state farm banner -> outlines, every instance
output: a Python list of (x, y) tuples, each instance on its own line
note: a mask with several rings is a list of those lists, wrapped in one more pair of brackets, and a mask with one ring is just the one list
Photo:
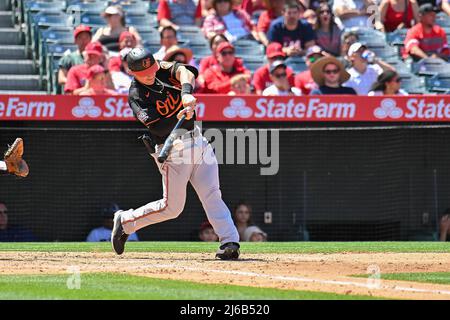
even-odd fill
[[(222, 95), (198, 95), (197, 120), (210, 121), (362, 121), (422, 121), (450, 121), (450, 95), (385, 96), (377, 97), (349, 96), (314, 96), (292, 97), (232, 96)], [(51, 120), (66, 121), (135, 121), (132, 112), (128, 105), (126, 96), (76, 96), (54, 95), (0, 95), (0, 121), (34, 120), (45, 121)], [(157, 107), (159, 113), (163, 116), (174, 113), (177, 109), (181, 108), (181, 102), (169, 98), (165, 101), (161, 101)]]

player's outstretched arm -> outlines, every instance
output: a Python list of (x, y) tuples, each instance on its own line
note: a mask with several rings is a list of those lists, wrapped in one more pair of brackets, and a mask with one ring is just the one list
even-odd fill
[(189, 120), (193, 117), (194, 113), (194, 109), (196, 105), (197, 100), (192, 94), (194, 89), (195, 83), (195, 74), (184, 66), (179, 66), (176, 73), (176, 78), (180, 81), (182, 88), (181, 94), (182, 98), (183, 108), (177, 116), (179, 120), (182, 116), (182, 115), (186, 114), (186, 119)]

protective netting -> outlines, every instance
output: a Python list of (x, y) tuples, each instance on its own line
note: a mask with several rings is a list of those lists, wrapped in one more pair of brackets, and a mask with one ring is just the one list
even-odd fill
[[(432, 240), (436, 235), (438, 217), (450, 204), (450, 129), (443, 127), (401, 127), (324, 129), (283, 129), (280, 133), (280, 162), (278, 175), (260, 176), (260, 165), (220, 165), (221, 187), (224, 199), (231, 208), (241, 199), (246, 199), (253, 207), (253, 221), (269, 234), (269, 240)], [(101, 223), (100, 213), (103, 206), (112, 201), (127, 209), (134, 208), (161, 197), (161, 179), (155, 165), (142, 144), (137, 138), (143, 131), (139, 129), (0, 128), (0, 141), (3, 150), (17, 135), (25, 139), (25, 157), (30, 167), (30, 176), (24, 180), (4, 175), (0, 177), (0, 201), (5, 201), (8, 207), (10, 223), (29, 227), (40, 241), (83, 241), (90, 230)], [(141, 240), (196, 240), (198, 227), (207, 218), (193, 189), (189, 186), (185, 211), (177, 219), (148, 227), (138, 232)], [(272, 211), (272, 224), (264, 224), (264, 211)]]

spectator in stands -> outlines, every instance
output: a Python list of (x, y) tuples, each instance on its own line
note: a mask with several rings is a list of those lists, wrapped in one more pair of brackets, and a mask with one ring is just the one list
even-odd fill
[(341, 39), (341, 53), (339, 57), (337, 57), (340, 62), (344, 65), (345, 69), (347, 69), (351, 67), (351, 63), (348, 58), (348, 51), (351, 45), (359, 41), (359, 37), (355, 32), (349, 31), (347, 31), (342, 34)]
[(251, 94), (251, 88), (249, 84), (251, 76), (247, 74), (240, 74), (233, 76), (230, 81), (231, 83), (231, 91), (227, 94), (230, 95), (246, 95)]
[(374, 53), (368, 50), (369, 49), (358, 41), (350, 46), (348, 53), (348, 60), (352, 63), (352, 67), (347, 70), (350, 75), (350, 79), (343, 85), (345, 86), (354, 88), (358, 95), (367, 95), (369, 92), (372, 85), (376, 82), (379, 75), (385, 70), (395, 70), (393, 67), (376, 57)]
[(77, 92), (77, 95), (117, 95), (116, 91), (112, 90), (108, 88), (108, 84), (107, 73), (104, 67), (100, 65), (92, 65), (88, 70), (87, 81), (83, 89)]
[[(133, 48), (138, 44), (134, 35), (128, 31), (123, 31), (125, 32), (122, 32), (119, 38), (119, 47), (121, 51), (126, 48), (132, 49)], [(120, 54), (117, 56), (111, 57), (108, 62), (108, 70), (111, 72), (117, 71), (121, 71), (121, 67), (123, 62), (123, 60)]]
[(98, 42), (90, 42), (86, 47), (83, 53), (84, 63), (73, 67), (68, 72), (66, 84), (64, 88), (65, 93), (78, 95), (77, 94), (81, 91), (85, 89), (84, 87), (86, 83), (89, 68), (94, 65), (99, 65), (105, 63), (105, 57), (103, 53), (102, 45)]
[(200, 225), (199, 234), (199, 239), (204, 242), (216, 242), (219, 240), (218, 237), (209, 221), (205, 221)]
[[(115, 203), (110, 203), (102, 209), (100, 216), (102, 222), (100, 227), (91, 230), (86, 240), (88, 242), (109, 242), (111, 239), (111, 234), (113, 226), (113, 218), (116, 211), (120, 210), (119, 206)], [(128, 240), (133, 241), (138, 241), (137, 233), (134, 233), (129, 236)]]
[(274, 0), (233, 0), (233, 4), (239, 8), (245, 11), (251, 16), (256, 12), (261, 12), (265, 10), (270, 6), (270, 2)]
[(128, 31), (134, 35), (137, 41), (137, 45), (141, 45), (141, 38), (137, 30), (133, 27), (127, 27), (125, 23), (125, 16), (123, 10), (120, 6), (108, 6), (102, 14), (102, 15), (106, 20), (107, 26), (99, 28), (93, 37), (93, 41), (99, 41), (103, 45), (110, 51), (115, 52), (120, 52), (119, 41), (120, 36), (124, 31)]
[(322, 49), (318, 46), (313, 46), (308, 49), (306, 55), (306, 65), (308, 66), (308, 70), (303, 71), (295, 76), (295, 87), (301, 90), (302, 95), (309, 95), (312, 90), (317, 88), (317, 84), (312, 77), (311, 72), (311, 67), (313, 63), (317, 61), (324, 56)]
[(343, 65), (339, 60), (331, 56), (327, 56), (329, 57), (324, 57), (315, 62), (311, 67), (311, 71), (313, 79), (318, 84), (318, 89), (314, 89), (311, 91), (311, 95), (325, 95), (329, 94), (332, 95), (345, 94), (356, 95), (356, 91), (352, 88), (342, 86), (342, 84), (350, 78), (350, 74), (346, 71)]
[(447, 239), (450, 234), (450, 208), (446, 209), (440, 220), (440, 235), (439, 237), (440, 241), (447, 241)]
[(232, 8), (232, 0), (213, 0), (213, 6), (216, 12), (206, 17), (203, 24), (203, 31), (208, 40), (217, 34), (224, 34), (229, 41), (233, 42), (239, 39), (258, 39), (256, 28), (252, 22), (249, 15), (243, 10)]
[(244, 232), (244, 237), (243, 241), (250, 242), (262, 242), (267, 241), (267, 235), (268, 234), (263, 231), (257, 226), (249, 226)]
[(114, 85), (114, 89), (117, 93), (122, 94), (128, 94), (131, 85), (132, 77), (129, 73), (128, 64), (126, 58), (128, 54), (133, 48), (125, 47), (120, 51), (119, 55), (120, 61), (121, 59), (121, 64), (118, 70), (110, 71), (112, 80)]
[(273, 84), (265, 89), (262, 94), (264, 96), (288, 96), (292, 95), (299, 96), (301, 95), (301, 90), (297, 88), (292, 86), (289, 82), (287, 72), (287, 67), (283, 60), (275, 60), (270, 66), (270, 78)]
[(334, 15), (338, 18), (337, 21), (341, 28), (364, 27), (370, 27), (372, 26), (367, 24), (371, 21), (369, 18), (373, 12), (373, 10), (367, 10), (371, 7), (376, 8), (376, 2), (373, 0), (334, 0), (333, 5), (333, 9)]
[(239, 201), (237, 205), (234, 208), (232, 217), (239, 234), (241, 242), (242, 240), (243, 242), (245, 231), (246, 229), (253, 224), (251, 220), (252, 210), (252, 208), (249, 203), (248, 203), (244, 201)]
[(311, 9), (307, 9), (304, 13), (303, 15), (303, 19), (307, 21), (311, 26), (315, 26), (315, 25), (317, 22), (317, 15), (315, 11)]
[(269, 30), (271, 23), (276, 19), (282, 16), (284, 7), (287, 0), (274, 0), (272, 1), (268, 1), (268, 9), (262, 12), (258, 20), (257, 26), (258, 36), (261, 43), (265, 46), (269, 46), (269, 41), (267, 37), (267, 33)]
[[(253, 85), (255, 89), (257, 95), (261, 95), (265, 89), (273, 84), (270, 76), (270, 72), (269, 68), (272, 63), (277, 60), (285, 60), (286, 55), (283, 51), (282, 45), (277, 42), (273, 42), (268, 45), (266, 49), (266, 55), (268, 63), (262, 66), (256, 70), (253, 76)], [(294, 84), (294, 73), (292, 69), (288, 67), (286, 71), (290, 85), (293, 86)]]
[(328, 3), (328, 0), (298, 0), (298, 3), (304, 8), (306, 8), (303, 10), (310, 9), (316, 11), (318, 7), (319, 7), (321, 3)]
[(445, 60), (449, 60), (450, 53), (445, 32), (446, 31), (435, 23), (437, 9), (430, 4), (424, 4), (419, 7), (420, 15), (420, 22), (408, 30), (406, 37), (404, 41), (406, 53), (410, 55), (413, 59), (417, 60), (430, 57), (435, 58), (440, 58)]
[(77, 50), (67, 54), (62, 57), (59, 62), (58, 83), (62, 86), (64, 86), (67, 80), (67, 74), (71, 67), (77, 65), (84, 63), (83, 56), (83, 52), (87, 44), (91, 42), (92, 35), (90, 26), (80, 25), (74, 29), (74, 41), (78, 48)]
[(316, 42), (323, 50), (335, 56), (339, 56), (341, 53), (341, 40), (342, 32), (341, 30), (334, 21), (334, 17), (331, 10), (329, 5), (325, 2), (320, 4), (316, 11), (318, 18), (314, 28), (317, 37)]
[(166, 51), (166, 54), (163, 60), (165, 61), (172, 62), (174, 61), (185, 64), (190, 64), (193, 56), (192, 50), (188, 48), (182, 48), (176, 45), (171, 47)]
[(250, 74), (250, 71), (241, 65), (235, 56), (235, 49), (233, 45), (227, 42), (222, 42), (217, 49), (217, 59), (219, 64), (211, 67), (204, 72), (205, 89), (205, 93), (217, 93), (228, 94), (231, 90), (231, 78), (235, 75), (244, 73), (245, 74)]
[(217, 49), (220, 44), (224, 42), (228, 42), (227, 38), (222, 34), (217, 34), (210, 39), (209, 40), (210, 48), (212, 53), (211, 55), (203, 58), (202, 59), (199, 66), (199, 70), (200, 74), (203, 74), (206, 70), (207, 69), (214, 65), (218, 65), (217, 56)]
[(14, 225), (9, 224), (8, 217), (8, 209), (4, 201), (0, 201), (0, 242), (31, 242), (36, 240), (32, 232), (20, 226)]
[(383, 24), (385, 32), (392, 32), (398, 29), (407, 28), (411, 28), (414, 24), (414, 23), (419, 21), (419, 8), (416, 0), (382, 0), (379, 7), (381, 24)]
[(300, 19), (300, 6), (296, 3), (289, 3), (285, 5), (283, 12), (283, 16), (273, 21), (268, 32), (268, 38), (270, 42), (277, 42), (283, 45), (283, 50), (287, 56), (296, 56), (303, 55), (305, 50), (315, 44), (316, 35), (311, 26), (306, 22)]
[(408, 95), (407, 92), (400, 88), (401, 84), (401, 80), (397, 72), (392, 70), (387, 70), (380, 74), (377, 80), (372, 86), (371, 90), (368, 95), (370, 96), (391, 95)]
[(179, 30), (180, 26), (191, 26), (195, 25), (200, 26), (202, 21), (202, 9), (200, 0), (197, 5), (193, 0), (160, 0), (159, 2), (157, 18), (160, 26), (165, 27), (170, 26), (174, 28), (175, 30)]
[(441, 4), (441, 8), (443, 12), (445, 12), (449, 17), (450, 15), (450, 1), (448, 0), (442, 0)]
[(178, 45), (177, 32), (172, 26), (168, 26), (160, 28), (160, 39), (161, 47), (154, 55), (155, 59), (159, 60), (163, 60), (164, 57), (167, 49), (175, 45)]

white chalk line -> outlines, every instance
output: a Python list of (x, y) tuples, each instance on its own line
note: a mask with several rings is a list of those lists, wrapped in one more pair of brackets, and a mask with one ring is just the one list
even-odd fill
[[(390, 286), (364, 283), (351, 281), (335, 280), (329, 280), (305, 277), (274, 275), (253, 272), (232, 270), (219, 270), (200, 268), (190, 267), (168, 264), (156, 264), (152, 265), (145, 265), (145, 267), (156, 268), (177, 269), (177, 270), (197, 272), (215, 273), (224, 274), (236, 275), (269, 279), (274, 280), (288, 281), (312, 283), (347, 286), (360, 287), (366, 288), (372, 290), (391, 290), (408, 292), (423, 293), (450, 295), (450, 291), (444, 290), (438, 290), (415, 288), (414, 287)], [(138, 267), (142, 268), (143, 266)]]

